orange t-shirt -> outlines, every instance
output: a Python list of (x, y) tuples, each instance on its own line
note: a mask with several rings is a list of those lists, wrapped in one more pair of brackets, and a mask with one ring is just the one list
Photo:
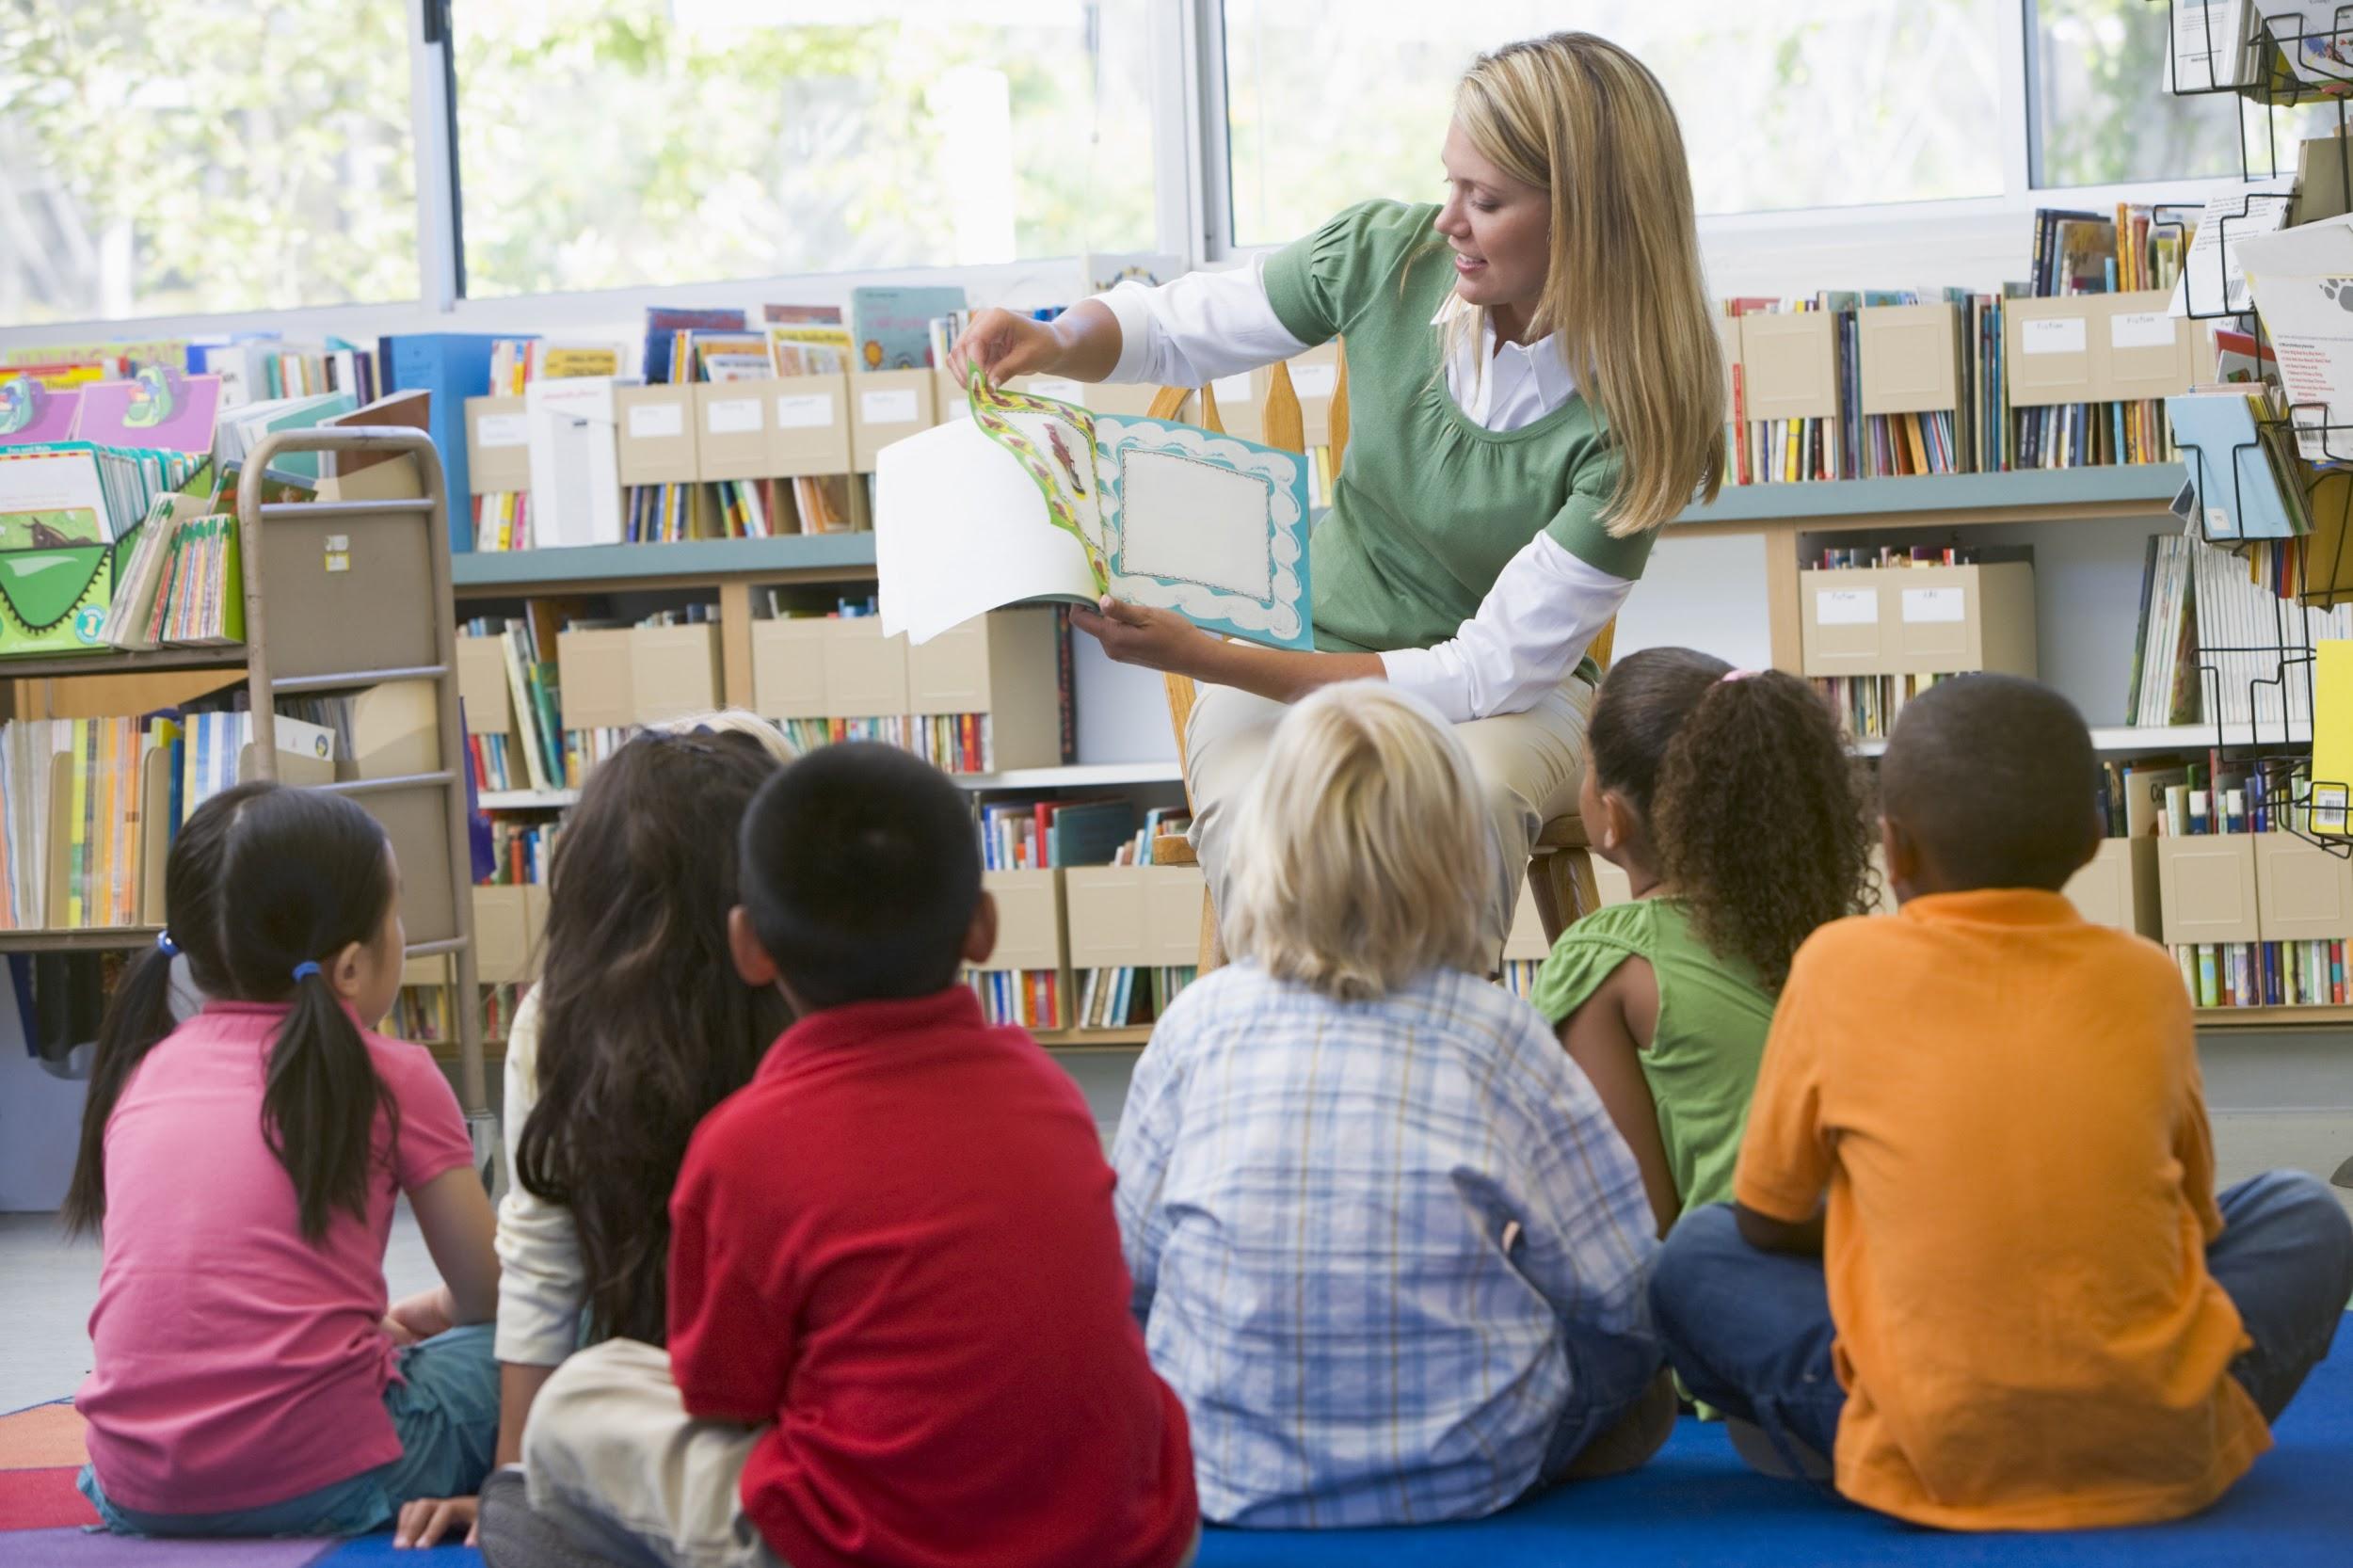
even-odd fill
[(2176, 964), (2153, 943), (2082, 921), (2063, 896), (2033, 890), (1983, 890), (1913, 899), (1897, 917), (1843, 920), (1820, 930), (1799, 952), (1767, 1045), (1735, 1185), (1740, 1205), (1787, 1223), (1810, 1218), (1828, 1187), (1825, 1262), (1837, 1375), (1848, 1395), (1834, 1448), (1837, 1488), (1852, 1500), (1903, 1518), (1947, 1528), (2048, 1529), (2153, 1521), (2195, 1512), (2219, 1496), (2270, 1443), (2262, 1415), (2227, 1369), (2249, 1342), (2234, 1306), (2205, 1271), (2204, 1247), (2221, 1229), (2189, 1007)]

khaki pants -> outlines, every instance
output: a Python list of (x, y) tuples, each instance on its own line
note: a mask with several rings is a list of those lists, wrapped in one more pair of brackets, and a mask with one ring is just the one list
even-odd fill
[[(1585, 768), (1587, 728), (1595, 694), (1593, 685), (1573, 676), (1529, 711), (1454, 725), (1480, 780), (1499, 852), (1497, 882), (1482, 925), (1489, 951), (1498, 962), (1517, 904), (1531, 848), (1545, 822), (1575, 812)], [(1232, 872), (1227, 855), (1235, 809), (1260, 770), (1275, 726), (1288, 706), (1230, 687), (1204, 685), (1188, 722), (1187, 783), (1193, 814), (1190, 837), (1221, 916)]]
[[(741, 1478), (752, 1448), (765, 1429), (697, 1420), (686, 1415), (664, 1349), (618, 1338), (581, 1351), (564, 1361), (533, 1403), (521, 1447), (531, 1506), (587, 1548), (622, 1563), (655, 1568), (785, 1568), (739, 1504)], [(1189, 1568), (1199, 1548), (1198, 1530), (1176, 1568)]]
[(562, 1528), (584, 1546), (621, 1562), (655, 1568), (784, 1568), (740, 1506), (739, 1482), (751, 1449), (763, 1430), (696, 1420), (686, 1415), (664, 1350), (617, 1338), (580, 1352), (564, 1361), (534, 1402), (521, 1447), (532, 1508)]

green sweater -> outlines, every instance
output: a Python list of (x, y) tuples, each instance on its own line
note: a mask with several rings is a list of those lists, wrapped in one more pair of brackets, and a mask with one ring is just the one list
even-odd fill
[(1639, 1056), (1656, 1108), (1663, 1145), (1685, 1212), (1708, 1204), (1731, 1202), (1740, 1144), (1775, 1003), (1748, 964), (1718, 955), (1697, 937), (1686, 901), (1656, 896), (1603, 908), (1564, 931), (1538, 973), (1530, 1003), (1556, 1026), (1589, 1000), (1616, 968), (1633, 956), (1649, 961), (1659, 996), (1654, 1040)]
[(1580, 394), (1529, 426), (1504, 433), (1483, 429), (1455, 405), (1442, 369), (1442, 331), (1431, 323), (1456, 281), (1446, 245), (1431, 227), (1437, 208), (1376, 200), (1352, 208), (1268, 260), (1264, 278), (1273, 312), (1291, 334), (1310, 345), (1344, 336), (1349, 371), (1351, 437), (1330, 511), (1312, 535), (1310, 567), (1316, 644), (1326, 650), (1375, 652), (1429, 647), (1449, 639), (1472, 616), (1508, 561), (1542, 531), (1581, 560), (1618, 578), (1640, 578), (1656, 535), (1650, 530), (1622, 539), (1608, 535), (1601, 515), (1619, 468), (1597, 410)]

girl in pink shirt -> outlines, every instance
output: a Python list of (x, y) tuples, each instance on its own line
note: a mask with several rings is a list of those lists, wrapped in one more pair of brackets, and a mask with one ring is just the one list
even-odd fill
[[(156, 1535), (351, 1535), (390, 1526), (404, 1500), (477, 1487), (488, 1464), (498, 1412), (489, 1325), (498, 1293), (492, 1219), (461, 1112), (427, 1051), (371, 1032), (396, 996), (405, 956), (395, 859), (376, 821), (342, 795), (257, 783), (224, 791), (189, 816), (166, 868), (169, 931), (128, 970), (103, 1027), (66, 1219), (74, 1230), (103, 1225), (103, 1272), (90, 1326), (96, 1367), (78, 1398), (91, 1458), (79, 1484), (112, 1530)], [(407, 1193), (445, 1285), (389, 1307), (382, 1263), (396, 1195)], [(206, 1008), (175, 1029), (167, 1003), (169, 958), (185, 952)]]

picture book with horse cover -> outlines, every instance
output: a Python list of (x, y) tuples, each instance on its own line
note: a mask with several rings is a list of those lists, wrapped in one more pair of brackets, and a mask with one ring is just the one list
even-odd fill
[(1206, 631), (1285, 648), (1312, 648), (1308, 584), (1308, 465), (1302, 456), (1169, 421), (1105, 414), (1031, 393), (988, 388), (976, 377), (969, 394), (972, 415), (897, 441), (877, 454), (875, 528), (882, 632), (920, 643), (993, 609), (1023, 602), (1096, 603), (1103, 595), (1179, 613)]

